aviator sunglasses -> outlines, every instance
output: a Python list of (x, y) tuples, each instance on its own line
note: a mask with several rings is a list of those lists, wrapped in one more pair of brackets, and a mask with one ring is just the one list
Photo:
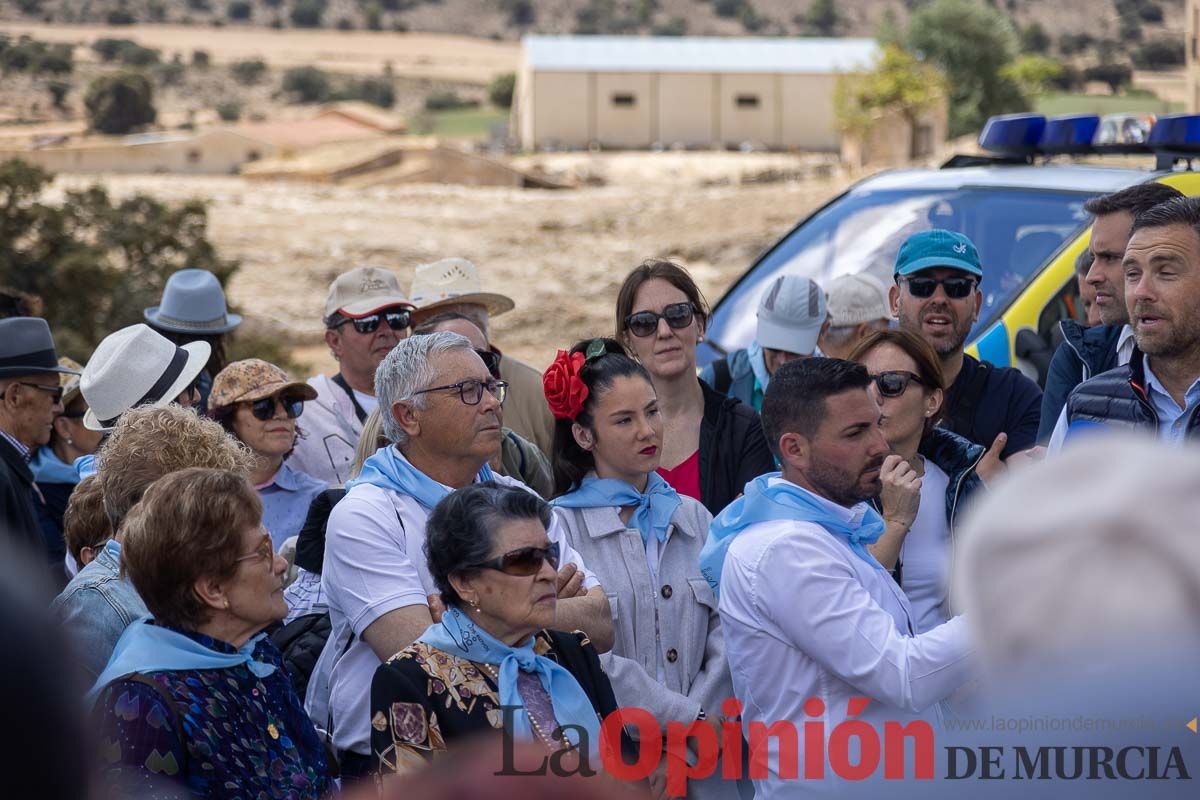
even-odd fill
[(378, 328), (381, 320), (385, 320), (390, 329), (394, 331), (402, 331), (408, 328), (411, 322), (411, 309), (402, 308), (380, 312), (359, 318), (348, 320), (359, 334), (367, 334), (374, 333)]
[(657, 331), (659, 320), (664, 318), (671, 329), (682, 329), (688, 327), (693, 321), (695, 308), (691, 303), (686, 301), (665, 306), (661, 314), (651, 311), (642, 311), (629, 315), (625, 320), (625, 327), (635, 336), (640, 338), (652, 335)]
[(884, 397), (894, 398), (903, 395), (911, 381), (924, 385), (920, 378), (916, 374), (905, 371), (885, 371), (872, 376), (871, 377), (880, 395)]
[(940, 279), (926, 276), (904, 278), (912, 297), (927, 298), (933, 295), (938, 285), (943, 287), (948, 298), (955, 299), (962, 299), (968, 297), (977, 284), (974, 279), (966, 277), (949, 277)]
[(254, 401), (250, 405), (250, 410), (254, 417), (261, 421), (267, 421), (275, 417), (277, 401), (282, 406), (288, 419), (295, 419), (303, 413), (304, 400), (294, 397), (271, 396)]
[(553, 569), (558, 570), (560, 554), (560, 548), (558, 543), (552, 543), (545, 547), (524, 547), (509, 552), (497, 558), (476, 564), (474, 568), (496, 570), (511, 576), (526, 577), (536, 575), (541, 569), (543, 563), (548, 561)]

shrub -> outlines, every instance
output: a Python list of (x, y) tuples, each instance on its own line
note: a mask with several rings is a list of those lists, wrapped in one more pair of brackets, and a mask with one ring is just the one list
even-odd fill
[(1161, 70), (1185, 64), (1186, 58), (1186, 49), (1184, 43), (1181, 39), (1163, 37), (1146, 41), (1133, 50), (1131, 57), (1135, 66), (1142, 69), (1155, 70)]
[(133, 25), (137, 23), (137, 19), (132, 13), (125, 9), (117, 9), (109, 12), (106, 16), (106, 23), (113, 26), (118, 26)]
[(65, 109), (65, 100), (71, 88), (71, 83), (59, 80), (52, 80), (47, 85), (47, 89), (50, 94), (53, 107), (61, 110)]
[(688, 29), (687, 18), (676, 16), (663, 23), (657, 23), (653, 25), (651, 31), (654, 36), (686, 36)]
[(745, 4), (745, 0), (714, 0), (714, 11), (719, 16), (727, 18), (732, 18), (740, 15)]
[(1068, 56), (1079, 54), (1093, 46), (1095, 39), (1089, 33), (1065, 33), (1060, 36), (1058, 40), (1058, 46), (1061, 53)]
[(171, 62), (164, 64), (157, 69), (156, 73), (159, 83), (164, 86), (176, 86), (182, 84), (186, 71), (185, 66), (177, 55)]
[(284, 75), (282, 83), (282, 90), (293, 97), (297, 102), (308, 103), (322, 102), (328, 99), (330, 95), (330, 87), (328, 78), (325, 73), (314, 67), (300, 67), (287, 70)]
[(194, 68), (201, 69), (207, 69), (211, 63), (211, 57), (209, 51), (198, 49), (193, 51), (191, 59), (191, 63)]
[(130, 42), (121, 49), (118, 60), (129, 66), (141, 67), (150, 66), (159, 62), (160, 54), (158, 50), (144, 47), (133, 42)]
[(523, 27), (532, 26), (536, 21), (536, 11), (531, 0), (501, 0), (500, 6), (508, 15), (510, 24)]
[(455, 92), (451, 91), (441, 91), (432, 93), (425, 98), (424, 106), (427, 111), (443, 111), (474, 107), (479, 105), (478, 101), (463, 98)]
[(347, 98), (361, 100), (383, 108), (392, 108), (396, 101), (395, 93), (392, 81), (387, 78), (365, 78), (360, 80), (351, 82), (346, 92)]
[(153, 103), (153, 90), (150, 82), (143, 73), (130, 71), (99, 76), (89, 84), (84, 101), (90, 125), (94, 130), (111, 134), (124, 134), (155, 121), (156, 113)]
[(326, 5), (325, 0), (295, 0), (290, 15), (291, 23), (297, 27), (312, 28), (318, 28), (322, 26), (322, 19)]
[(253, 7), (249, 0), (232, 0), (227, 7), (227, 15), (230, 20), (239, 21), (251, 20), (253, 13)]
[(235, 62), (230, 66), (231, 75), (237, 83), (247, 86), (258, 83), (265, 75), (267, 71), (267, 64), (260, 59), (248, 59)]
[(242, 111), (242, 107), (241, 103), (235, 100), (219, 102), (216, 107), (216, 111), (220, 119), (225, 122), (235, 122), (240, 119)]
[(489, 99), (493, 105), (499, 108), (510, 108), (512, 104), (516, 77), (514, 73), (508, 72), (496, 76), (491, 82), (488, 89)]
[(120, 56), (123, 49), (128, 46), (138, 46), (132, 40), (124, 39), (102, 38), (97, 40), (92, 44), (91, 49), (105, 62), (111, 62), (117, 60)]
[(1048, 52), (1051, 42), (1050, 37), (1041, 24), (1035, 21), (1019, 31), (1020, 49), (1025, 53), (1044, 54)]
[(342, 17), (337, 21), (336, 26), (337, 29), (343, 31), (349, 31), (355, 28), (353, 20), (348, 17)]
[(50, 45), (23, 35), (14, 43), (4, 37), (0, 37), (0, 68), (5, 72), (27, 72), (33, 74), (44, 74), (59, 75), (72, 73), (74, 67), (72, 49), (70, 45), (60, 44)]
[(1084, 79), (1088, 81), (1099, 81), (1107, 84), (1113, 94), (1118, 93), (1122, 87), (1127, 86), (1132, 80), (1132, 71), (1129, 66), (1116, 63), (1105, 63), (1086, 68), (1084, 72)]
[(366, 9), (364, 13), (365, 17), (365, 25), (368, 30), (377, 31), (383, 30), (382, 17), (382, 11), (378, 3), (371, 3)]

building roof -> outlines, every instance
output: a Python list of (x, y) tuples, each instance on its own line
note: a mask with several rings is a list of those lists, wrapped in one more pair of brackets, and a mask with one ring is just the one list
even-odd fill
[(320, 109), (315, 118), (319, 119), (332, 115), (345, 117), (354, 122), (388, 133), (403, 133), (406, 129), (406, 124), (403, 117), (371, 104), (359, 101), (342, 101), (325, 105)]
[(542, 71), (732, 73), (828, 73), (849, 71), (869, 66), (880, 50), (874, 39), (746, 37), (630, 37), (608, 36), (525, 36), (523, 40), (525, 60), (532, 69)]
[(244, 123), (229, 129), (244, 136), (266, 142), (282, 148), (303, 149), (333, 142), (352, 141), (375, 138), (383, 135), (379, 130), (350, 120), (344, 116), (327, 115), (322, 117), (304, 120), (286, 120)]

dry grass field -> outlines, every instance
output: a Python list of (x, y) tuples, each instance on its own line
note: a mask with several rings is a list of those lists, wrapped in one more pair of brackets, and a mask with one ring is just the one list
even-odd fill
[[(613, 176), (636, 174), (639, 179), (570, 191), (548, 191), (420, 185), (365, 190), (304, 184), (251, 182), (238, 177), (112, 176), (100, 179), (116, 195), (144, 191), (171, 202), (198, 195), (211, 201), (211, 235), (223, 253), (244, 262), (231, 287), (232, 300), (249, 316), (276, 323), (302, 359), (318, 370), (333, 366), (320, 343), (320, 317), (327, 284), (336, 273), (356, 265), (375, 264), (395, 269), (406, 286), (415, 265), (447, 256), (465, 256), (481, 267), (486, 288), (507, 293), (516, 300), (517, 309), (495, 320), (493, 335), (499, 347), (540, 367), (578, 337), (610, 333), (616, 291), (627, 270), (648, 256), (669, 256), (685, 262), (714, 301), (764, 247), (846, 183), (841, 177), (754, 185), (738, 183), (739, 176), (761, 168), (778, 169), (780, 156), (722, 154), (707, 164), (708, 154), (627, 154), (614, 156)], [(86, 186), (93, 177), (62, 175), (56, 188)]]

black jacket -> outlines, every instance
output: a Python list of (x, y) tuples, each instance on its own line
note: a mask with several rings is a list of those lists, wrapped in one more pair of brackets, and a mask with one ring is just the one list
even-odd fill
[[(1147, 397), (1144, 354), (1135, 348), (1129, 364), (1106, 372), (1080, 384), (1069, 396), (1066, 406), (1068, 427), (1100, 424), (1157, 431), (1159, 426), (1158, 415)], [(1187, 423), (1187, 438), (1196, 438), (1200, 422), (1200, 409), (1196, 409)]]
[(1117, 350), (1123, 325), (1085, 327), (1072, 320), (1064, 320), (1059, 324), (1064, 337), (1050, 364), (1042, 400), (1038, 440), (1043, 443), (1049, 439), (1070, 393), (1080, 383), (1117, 367), (1118, 354)]
[(700, 432), (699, 459), (701, 502), (715, 516), (742, 493), (746, 483), (763, 474), (777, 470), (758, 415), (749, 405), (715, 391), (707, 383), (700, 381), (704, 396), (704, 409)]
[(1036, 445), (1039, 425), (1042, 393), (1038, 385), (1016, 369), (995, 367), (965, 354), (961, 371), (947, 391), (945, 400), (946, 416), (942, 426), (988, 449), (999, 433), (1004, 432), (1008, 437), (1002, 458)]
[(11, 541), (18, 541), (40, 555), (44, 552), (43, 538), (34, 501), (34, 479), (28, 463), (6, 438), (0, 436), (0, 535)]

